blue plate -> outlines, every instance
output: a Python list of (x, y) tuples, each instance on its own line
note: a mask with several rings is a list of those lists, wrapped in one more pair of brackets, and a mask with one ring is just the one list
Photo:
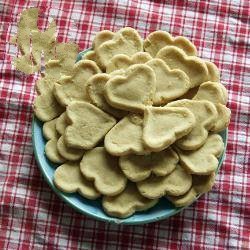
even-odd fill
[[(106, 215), (103, 211), (100, 198), (94, 201), (86, 199), (81, 196), (77, 194), (67, 194), (62, 192), (54, 186), (53, 180), (54, 172), (57, 166), (57, 165), (50, 162), (46, 157), (44, 152), (46, 141), (42, 133), (42, 128), (43, 124), (34, 115), (32, 123), (32, 141), (36, 160), (41, 171), (44, 177), (47, 182), (57, 195), (61, 198), (72, 207), (81, 213), (85, 214), (94, 218), (100, 220), (107, 222), (119, 224), (132, 224), (130, 225), (149, 223), (168, 218), (180, 212), (180, 211), (186, 207), (179, 208), (175, 208), (167, 199), (163, 198), (152, 208), (144, 212), (139, 212), (125, 219), (119, 219)], [(225, 146), (224, 151), (222, 155), (219, 159), (219, 164), (217, 172), (221, 166), (225, 156), (225, 152), (227, 141), (227, 129), (220, 133), (223, 140)], [(83, 54), (90, 50), (87, 50), (78, 54), (77, 61), (81, 60)]]

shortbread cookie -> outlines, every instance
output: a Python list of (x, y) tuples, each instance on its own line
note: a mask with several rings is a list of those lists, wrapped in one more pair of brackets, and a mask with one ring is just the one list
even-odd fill
[(122, 156), (130, 154), (144, 155), (148, 152), (144, 147), (142, 140), (142, 117), (132, 114), (125, 117), (121, 120), (107, 133), (105, 137), (104, 144), (106, 149), (110, 154), (118, 156)]
[(172, 70), (167, 66), (163, 60), (156, 58), (147, 62), (146, 65), (150, 66), (153, 70), (155, 74), (156, 78), (156, 91), (153, 100), (154, 105), (163, 105), (170, 101), (175, 99), (183, 95), (188, 91), (190, 87), (190, 83), (189, 78), (183, 71), (176, 69)]
[(227, 95), (227, 91), (223, 85), (219, 83), (215, 82), (213, 82), (207, 81), (209, 82), (205, 82), (200, 85), (198, 91), (194, 97), (193, 99), (196, 100), (207, 100), (213, 103), (219, 103), (225, 105), (226, 105), (228, 97)]
[(57, 139), (59, 136), (57, 132), (56, 127), (57, 118), (55, 119), (54, 119), (50, 121), (44, 123), (43, 126), (43, 133), (44, 137), (48, 140), (53, 139)]
[(217, 159), (222, 153), (224, 149), (224, 146), (222, 138), (217, 134), (211, 134), (213, 135), (209, 135), (203, 146), (193, 151), (189, 150), (185, 151), (180, 149), (176, 147), (177, 152), (180, 158), (180, 163), (181, 161), (182, 166), (186, 168), (188, 172), (192, 174), (201, 175), (208, 175), (215, 171), (217, 169), (218, 165), (218, 159)]
[(73, 102), (67, 107), (66, 112), (70, 125), (66, 128), (65, 135), (65, 140), (66, 144), (70, 147), (82, 149), (87, 149), (85, 150), (91, 149), (96, 146), (111, 128), (116, 124), (116, 120), (111, 116), (101, 110), (93, 105), (85, 102)]
[(208, 135), (208, 131), (213, 127), (216, 121), (218, 115), (215, 107), (214, 104), (208, 101), (204, 100), (188, 100), (182, 99), (184, 100), (180, 100), (172, 102), (168, 104), (167, 103), (167, 107), (184, 107), (188, 109), (194, 114), (196, 122), (190, 133), (180, 139), (176, 142), (177, 146), (184, 150), (193, 150), (197, 149), (204, 144), (206, 140)]
[(158, 199), (152, 200), (153, 199), (148, 199), (142, 196), (138, 191), (135, 184), (130, 182), (129, 182), (123, 192), (117, 195), (112, 197), (108, 196), (104, 196), (102, 202), (103, 208), (104, 210), (108, 215), (120, 218), (125, 218), (130, 216), (136, 212), (137, 211), (143, 211), (148, 209), (154, 206), (158, 201)]
[(172, 45), (177, 47), (183, 50), (186, 55), (193, 56), (197, 55), (197, 51), (195, 46), (186, 38), (182, 36), (172, 37), (168, 32), (162, 31), (155, 31), (151, 33), (150, 33), (144, 42), (144, 50), (149, 53), (150, 53), (152, 57), (155, 57), (160, 50), (161, 49), (166, 46)]
[(58, 167), (55, 172), (53, 181), (57, 188), (66, 193), (73, 193), (77, 192), (83, 196), (84, 197), (92, 200), (97, 198), (101, 195), (100, 194), (95, 188), (92, 182), (83, 177), (80, 170), (79, 162), (66, 162), (66, 163)]
[(75, 161), (81, 159), (84, 153), (84, 150), (80, 149), (79, 149), (68, 147), (66, 143), (65, 144), (65, 140), (64, 136), (61, 136), (58, 140), (56, 146), (57, 150), (60, 154), (61, 155), (67, 160), (71, 161)]
[(143, 141), (146, 147), (150, 148), (151, 151), (157, 152), (162, 150), (166, 148), (172, 144), (178, 139), (186, 135), (193, 129), (196, 122), (193, 114), (186, 108), (181, 108), (159, 107), (147, 107), (144, 112), (143, 133)]
[(91, 102), (92, 103), (99, 108), (115, 117), (119, 118), (124, 117), (127, 113), (127, 112), (120, 110), (114, 108), (108, 104), (104, 96), (104, 92), (105, 86), (107, 82), (111, 77), (109, 74), (101, 73), (102, 74), (97, 74), (91, 77), (88, 81), (86, 85), (87, 87), (86, 86), (87, 93)]
[(188, 192), (180, 196), (171, 196), (167, 195), (166, 198), (172, 202), (176, 207), (181, 207), (190, 205), (190, 204), (196, 200), (198, 195), (205, 193), (211, 190), (212, 187), (214, 183), (215, 178), (215, 174), (214, 172), (210, 175), (201, 176), (199, 175), (192, 175), (192, 182), (193, 182), (192, 186)]
[(57, 149), (57, 145), (58, 139), (52, 139), (48, 141), (45, 146), (45, 154), (46, 156), (51, 162), (59, 164), (64, 163), (66, 160), (59, 152)]
[(83, 55), (82, 59), (85, 60), (91, 60), (97, 63), (96, 61), (97, 61), (96, 55), (94, 51), (92, 50), (91, 50), (87, 52)]
[(207, 100), (211, 102), (215, 105), (218, 115), (218, 119), (216, 121), (214, 125), (210, 130), (214, 132), (218, 132), (224, 130), (229, 125), (231, 113), (230, 109), (229, 109), (224, 105), (226, 105), (228, 96), (225, 88), (222, 84), (213, 82), (204, 82), (206, 83), (201, 84), (197, 93), (194, 97), (193, 99), (196, 100)]
[(128, 68), (130, 66), (134, 64), (142, 64), (147, 62), (152, 59), (152, 58), (149, 53), (145, 52), (137, 52), (131, 57), (128, 56), (123, 54), (119, 54), (112, 57), (110, 61), (107, 65), (106, 68), (106, 72), (109, 73), (113, 72), (114, 71), (122, 69), (124, 70)]
[(151, 173), (157, 176), (164, 176), (170, 174), (175, 168), (179, 160), (178, 156), (169, 146), (169, 148), (160, 152), (141, 156), (137, 155), (129, 155), (120, 157), (119, 162), (120, 167), (123, 172), (131, 181), (136, 182), (141, 181), (149, 177)]
[(115, 35), (115, 33), (111, 31), (107, 30), (103, 30), (99, 32), (98, 31), (93, 41), (92, 47), (94, 48), (92, 49), (96, 49), (105, 42), (113, 39)]
[(204, 61), (203, 61), (197, 57), (192, 56), (188, 56), (180, 49), (176, 47), (172, 46), (167, 46), (163, 48), (157, 53), (156, 57), (161, 59), (172, 69), (177, 69), (181, 70), (185, 72), (189, 78), (191, 84), (191, 88), (198, 86), (202, 83), (208, 80), (208, 70), (206, 65)]
[(153, 70), (149, 66), (141, 64), (131, 65), (125, 72), (125, 75), (119, 76), (114, 76), (106, 83), (104, 92), (107, 102), (112, 106), (116, 108), (128, 111), (141, 112), (144, 110), (147, 105), (151, 105), (155, 91), (155, 74)]
[(99, 62), (103, 68), (106, 68), (106, 66), (114, 55), (120, 54), (124, 54), (130, 56), (131, 56), (137, 52), (142, 51), (143, 51), (142, 40), (140, 36), (137, 31), (129, 27), (125, 27), (116, 32), (112, 40), (107, 41), (101, 44), (95, 51)]
[(216, 175), (215, 176), (215, 172), (213, 172), (209, 175), (192, 175), (192, 179), (193, 183), (192, 185), (195, 190), (197, 193), (198, 194), (202, 194), (210, 191), (212, 188), (214, 184)]
[(66, 129), (66, 128), (68, 125), (67, 117), (66, 112), (63, 112), (56, 120), (56, 125), (55, 123), (56, 129), (56, 131), (61, 135), (63, 135)]
[(136, 183), (139, 191), (142, 195), (150, 199), (154, 199), (159, 198), (167, 194), (169, 195), (178, 196), (186, 193), (190, 188), (192, 184), (192, 176), (183, 168), (179, 165), (177, 165), (173, 172), (166, 176), (158, 177), (160, 176), (151, 176), (147, 179)]
[(177, 98), (177, 100), (186, 99), (193, 99), (193, 97), (197, 94), (199, 87), (200, 86), (196, 87), (190, 89), (183, 95)]
[(211, 62), (207, 61), (205, 62), (208, 70), (208, 81), (217, 82), (221, 81), (220, 80), (220, 74), (219, 70), (215, 64)]
[(65, 158), (58, 152), (57, 147), (56, 147), (59, 136), (57, 132), (55, 127), (56, 121), (58, 119), (55, 119), (44, 123), (43, 128), (43, 133), (44, 137), (48, 140), (45, 146), (45, 153), (48, 159), (52, 162), (57, 163), (61, 163), (65, 162)]
[(182, 195), (178, 196), (173, 196), (167, 195), (166, 197), (169, 201), (175, 205), (175, 207), (181, 207), (188, 206), (192, 203), (197, 199), (197, 193), (192, 186), (188, 191), (188, 192)]
[(75, 64), (75, 65), (71, 75), (69, 76), (63, 76), (59, 79), (58, 83), (55, 84), (54, 94), (56, 98), (61, 105), (66, 106), (70, 104), (70, 102), (75, 101), (89, 101), (86, 91), (86, 84), (88, 79), (92, 76), (96, 74), (101, 72), (99, 68), (96, 64), (95, 62), (88, 60), (82, 60)]
[(80, 164), (81, 171), (84, 176), (89, 180), (93, 181), (96, 188), (99, 192), (105, 195), (112, 196), (116, 195), (120, 193), (125, 189), (127, 181), (126, 177), (124, 175), (120, 169), (118, 163), (118, 158), (115, 157), (108, 154), (104, 148), (105, 147), (97, 147), (85, 153)]
[(49, 121), (60, 115), (64, 110), (64, 108), (58, 103), (53, 94), (53, 91), (55, 79), (47, 77), (44, 77), (39, 79), (36, 83), (36, 88), (38, 95), (35, 99), (34, 102), (33, 109), (35, 114), (38, 119), (44, 122)]

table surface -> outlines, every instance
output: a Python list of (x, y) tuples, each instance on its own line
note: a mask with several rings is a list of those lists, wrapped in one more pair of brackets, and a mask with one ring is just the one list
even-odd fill
[[(250, 134), (250, 54), (249, 17), (250, 10), (249, 1), (224, 1), (134, 0), (58, 1), (5, 1), (0, 2), (0, 75), (0, 226), (0, 249), (146, 249), (230, 249), (250, 249), (250, 242)], [(48, 17), (53, 17), (57, 23), (59, 41), (73, 41), (79, 44), (82, 51), (90, 46), (94, 36), (99, 30), (108, 29), (115, 31), (124, 26), (135, 27), (144, 38), (148, 33), (159, 29), (167, 31), (174, 35), (185, 35), (197, 46), (199, 57), (215, 62), (221, 71), (221, 81), (229, 92), (228, 107), (232, 110), (226, 158), (211, 192), (203, 196), (191, 206), (172, 218), (155, 223), (138, 226), (127, 226), (108, 224), (87, 217), (76, 212), (57, 197), (51, 190), (43, 178), (35, 161), (32, 148), (31, 137), (32, 105), (35, 95), (34, 85), (39, 76), (37, 73), (29, 76), (15, 70), (11, 62), (17, 52), (15, 47), (6, 42), (15, 34), (19, 14), (24, 8), (39, 7), (41, 11), (40, 27), (45, 28), (48, 23)]]

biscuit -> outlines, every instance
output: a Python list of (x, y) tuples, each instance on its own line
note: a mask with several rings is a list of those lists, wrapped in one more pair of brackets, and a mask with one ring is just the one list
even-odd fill
[(157, 152), (162, 150), (166, 148), (172, 144), (178, 139), (186, 135), (193, 129), (196, 122), (193, 114), (186, 108), (181, 108), (159, 107), (149, 107), (145, 109), (144, 113), (143, 130), (143, 134), (142, 138), (145, 145), (148, 148), (152, 151)]
[(116, 108), (128, 111), (135, 112), (143, 112), (143, 111), (147, 105), (151, 105), (155, 91), (155, 74), (149, 66), (141, 64), (136, 64), (131, 66), (126, 70), (124, 75), (113, 76), (106, 84), (104, 94), (107, 101), (110, 105)]
[(55, 123), (56, 129), (56, 131), (59, 133), (57, 134), (63, 135), (66, 129), (66, 128), (68, 125), (67, 117), (66, 112), (63, 112), (56, 120), (56, 125)]
[(55, 127), (56, 125), (57, 119), (57, 118), (50, 121), (46, 122), (43, 125), (43, 129), (42, 127), (43, 134), (46, 139), (47, 140), (54, 139), (58, 139), (59, 136)]
[(207, 61), (205, 61), (208, 71), (208, 81), (217, 82), (221, 81), (220, 80), (220, 74), (219, 70), (215, 64), (211, 62)]
[(101, 110), (93, 105), (85, 102), (74, 102), (67, 106), (66, 112), (70, 125), (66, 128), (65, 133), (65, 141), (68, 147), (83, 149), (91, 149), (97, 145), (102, 139), (109, 130), (116, 124), (116, 120), (111, 116)]
[(87, 179), (82, 176), (79, 165), (79, 162), (66, 162), (66, 163), (62, 165), (57, 168), (54, 174), (54, 178), (53, 180), (56, 187), (62, 191), (66, 193), (73, 193), (77, 192), (84, 197), (92, 200), (97, 198), (101, 195), (100, 194), (95, 188), (92, 182), (87, 180)]
[(76, 161), (82, 158), (83, 154), (84, 154), (84, 150), (80, 149), (79, 149), (68, 147), (66, 143), (65, 144), (65, 140), (64, 136), (61, 136), (58, 140), (56, 146), (57, 150), (61, 156), (62, 155), (66, 160), (71, 161)]
[(121, 169), (128, 179), (134, 182), (142, 181), (147, 178), (152, 174), (159, 176), (164, 176), (170, 174), (175, 168), (179, 160), (178, 156), (170, 147), (160, 152), (159, 152), (141, 156), (141, 155), (132, 155), (123, 156), (119, 158), (119, 164)]
[(120, 193), (125, 189), (127, 181), (126, 177), (123, 174), (118, 165), (118, 158), (115, 157), (108, 154), (104, 148), (105, 147), (97, 147), (85, 153), (80, 164), (80, 168), (83, 175), (89, 180), (93, 181), (96, 189), (101, 193), (105, 195), (112, 196), (116, 195)]
[(146, 65), (150, 66), (153, 70), (155, 74), (156, 78), (156, 91), (153, 100), (154, 105), (163, 105), (170, 101), (175, 99), (183, 95), (189, 90), (190, 86), (190, 82), (188, 77), (183, 71), (176, 69), (172, 70), (167, 66), (163, 60), (156, 58), (147, 62)]
[(58, 139), (59, 136), (56, 130), (55, 126), (57, 119), (53, 119), (53, 120), (46, 122), (43, 125), (43, 133), (44, 137), (48, 140), (45, 146), (45, 152), (46, 156), (50, 161), (56, 163), (60, 163), (58, 164), (65, 162), (65, 158), (61, 155), (60, 154), (57, 149), (56, 146)]
[(196, 100), (207, 100), (211, 102), (215, 105), (218, 115), (218, 119), (216, 121), (214, 125), (210, 130), (214, 132), (218, 132), (224, 130), (229, 125), (231, 113), (230, 109), (229, 109), (225, 106), (227, 102), (228, 97), (227, 92), (225, 88), (222, 84), (214, 82), (206, 82), (202, 84), (201, 84), (197, 93), (194, 97), (193, 99)]
[(183, 95), (177, 98), (177, 100), (186, 99), (193, 99), (193, 97), (197, 94), (199, 87), (200, 86), (196, 87), (190, 89)]
[(69, 76), (63, 76), (59, 79), (55, 85), (54, 92), (54, 94), (57, 100), (62, 106), (66, 106), (70, 104), (70, 102), (75, 101), (89, 101), (86, 91), (86, 84), (88, 79), (92, 76), (96, 74), (101, 72), (99, 68), (96, 64), (95, 62), (88, 60), (82, 60), (75, 64), (75, 65), (71, 75)]
[(170, 195), (177, 196), (185, 194), (190, 188), (192, 184), (192, 175), (190, 174), (183, 168), (179, 165), (177, 165), (177, 167), (169, 174), (170, 175), (158, 177), (160, 176), (151, 176), (147, 179), (136, 183), (139, 191), (141, 194), (147, 198), (152, 199), (156, 199), (161, 197), (167, 194)]
[(186, 55), (191, 56), (195, 56), (197, 55), (197, 51), (195, 46), (186, 38), (182, 36), (172, 37), (168, 32), (162, 31), (155, 31), (151, 33), (150, 33), (146, 39), (144, 41), (143, 47), (146, 52), (150, 53), (152, 57), (155, 57), (157, 54), (163, 47), (171, 45), (175, 46), (183, 50)]
[(148, 209), (154, 206), (158, 201), (158, 199), (152, 200), (153, 199), (148, 199), (142, 196), (138, 191), (135, 184), (130, 182), (129, 182), (126, 187), (124, 191), (116, 196), (110, 197), (112, 196), (104, 196), (102, 200), (102, 205), (104, 210), (108, 215), (120, 218), (125, 218), (130, 216), (136, 212), (139, 211), (143, 211)]
[(108, 80), (111, 78), (110, 75), (104, 73), (100, 73), (93, 76), (89, 79), (86, 85), (86, 87), (87, 93), (92, 104), (93, 104), (104, 111), (118, 118), (124, 117), (127, 113), (127, 112), (120, 110), (114, 108), (108, 104), (104, 96), (104, 92), (105, 86)]
[(53, 94), (54, 83), (55, 79), (47, 77), (44, 77), (39, 79), (36, 83), (36, 90), (38, 94), (34, 101), (33, 108), (35, 114), (38, 119), (44, 122), (49, 121), (60, 115), (64, 110), (64, 108), (58, 103)]
[(184, 100), (180, 100), (172, 102), (167, 104), (167, 107), (184, 107), (188, 109), (194, 114), (196, 122), (190, 133), (189, 133), (177, 141), (176, 143), (178, 147), (184, 150), (193, 150), (197, 149), (202, 146), (205, 142), (207, 138), (208, 134), (208, 132), (214, 125), (216, 121), (218, 115), (215, 107), (214, 104), (208, 101), (204, 100), (188, 100), (182, 99)]
[(91, 50), (87, 52), (83, 55), (82, 59), (85, 60), (91, 60), (95, 62), (99, 66), (97, 62), (97, 60), (95, 52), (92, 50)]
[(206, 65), (204, 61), (203, 62), (200, 58), (193, 56), (188, 56), (180, 49), (176, 47), (172, 46), (167, 46), (163, 48), (157, 53), (156, 57), (162, 59), (170, 68), (171, 69), (178, 69), (184, 71), (189, 78), (191, 84), (191, 88), (198, 86), (202, 83), (208, 80), (208, 70)]
[(128, 55), (120, 54), (113, 56), (107, 65), (106, 68), (106, 72), (109, 73), (113, 72), (114, 71), (122, 69), (124, 70), (128, 68), (130, 66), (134, 64), (142, 64), (147, 62), (152, 59), (152, 58), (149, 53), (145, 52), (136, 52), (132, 57), (126, 56)]
[(98, 48), (94, 49), (99, 62), (102, 68), (106, 68), (106, 66), (114, 55), (120, 54), (124, 54), (130, 56), (131, 56), (137, 52), (143, 51), (142, 40), (140, 36), (137, 31), (129, 27), (125, 27), (116, 32), (112, 40), (107, 41), (101, 44)]
[(215, 171), (217, 169), (218, 165), (218, 159), (217, 159), (222, 153), (224, 149), (224, 146), (222, 138), (217, 134), (211, 134), (213, 135), (209, 135), (205, 142), (205, 144), (201, 147), (200, 148), (193, 151), (189, 150), (185, 151), (180, 149), (176, 147), (177, 152), (179, 156), (181, 164), (189, 173), (199, 175), (208, 175)]
[(65, 162), (66, 161), (64, 157), (61, 155), (57, 149), (57, 144), (58, 140), (56, 139), (52, 139), (48, 141), (45, 146), (45, 154), (48, 159), (52, 162), (54, 163), (61, 164)]
[(215, 178), (215, 174), (214, 172), (210, 175), (201, 176), (197, 175), (192, 175), (192, 182), (193, 182), (192, 186), (188, 192), (180, 196), (166, 196), (166, 198), (172, 202), (176, 207), (181, 207), (190, 205), (191, 203), (197, 199), (197, 196), (206, 192), (210, 191), (214, 183)]
[(97, 49), (102, 44), (105, 42), (113, 39), (115, 35), (115, 33), (111, 31), (107, 30), (103, 30), (98, 32), (97, 33), (93, 41), (92, 47), (94, 48), (92, 49)]
[(143, 131), (142, 124), (143, 124), (142, 117), (132, 114), (125, 117), (121, 120), (106, 134), (104, 142), (105, 148), (110, 154), (117, 156), (122, 156), (130, 154), (144, 155), (144, 154), (148, 153), (143, 144), (142, 137), (142, 129)]

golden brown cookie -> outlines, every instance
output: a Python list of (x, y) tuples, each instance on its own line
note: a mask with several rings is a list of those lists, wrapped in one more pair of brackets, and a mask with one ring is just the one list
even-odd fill
[(196, 121), (194, 115), (186, 108), (157, 107), (149, 107), (144, 110), (143, 133), (143, 141), (146, 147), (150, 149), (151, 151), (156, 152), (160, 151), (168, 147), (172, 144), (178, 139), (188, 134), (194, 127)]
[(142, 117), (132, 114), (125, 117), (121, 120), (107, 133), (105, 137), (104, 144), (106, 149), (110, 154), (118, 156), (122, 156), (130, 154), (144, 155), (149, 152), (144, 148), (142, 137), (142, 122), (143, 124)]
[(99, 62), (102, 67), (102, 68), (106, 68), (106, 66), (114, 55), (120, 54), (124, 54), (130, 56), (131, 56), (137, 52), (143, 51), (142, 40), (140, 36), (137, 31), (129, 27), (125, 27), (116, 32), (112, 40), (107, 41), (102, 43), (98, 48), (94, 49), (97, 56)]
[(179, 165), (177, 165), (177, 166), (169, 175), (160, 177), (158, 176), (151, 176), (147, 179), (136, 183), (139, 191), (142, 195), (146, 197), (146, 198), (153, 199), (159, 198), (167, 194), (169, 195), (178, 196), (186, 193), (190, 188), (192, 184), (192, 176), (183, 168)]
[(172, 69), (177, 69), (181, 70), (186, 73), (186, 74), (189, 78), (191, 84), (191, 88), (198, 86), (202, 83), (208, 80), (208, 70), (206, 65), (204, 61), (203, 61), (197, 57), (193, 56), (188, 56), (180, 49), (176, 47), (172, 46), (167, 46), (163, 48), (157, 53), (156, 57), (161, 59)]
[(96, 188), (99, 192), (105, 195), (112, 196), (116, 195), (120, 193), (125, 189), (127, 181), (126, 177), (124, 175), (120, 169), (118, 163), (118, 158), (115, 157), (108, 154), (104, 148), (105, 147), (97, 147), (85, 153), (80, 164), (80, 168), (83, 175), (89, 180), (93, 181)]
[(176, 69), (171, 70), (166, 64), (163, 60), (156, 58), (147, 62), (146, 65), (150, 66), (153, 70), (155, 74), (156, 78), (156, 89), (155, 94), (153, 100), (154, 105), (163, 105), (170, 101), (175, 99), (185, 94), (190, 88), (190, 83), (189, 78), (183, 71)]
[(190, 150), (185, 151), (180, 149), (176, 147), (176, 149), (180, 159), (181, 165), (186, 168), (186, 170), (192, 174), (201, 175), (208, 175), (215, 171), (217, 169), (218, 165), (218, 159), (217, 159), (222, 153), (224, 149), (224, 146), (222, 138), (217, 134), (213, 134), (208, 136), (206, 140), (204, 145), (198, 149), (192, 151)]
[(153, 153), (146, 155), (133, 155), (133, 154), (125, 156), (120, 157), (119, 162), (120, 167), (123, 172), (127, 178), (134, 182), (142, 181), (147, 178), (152, 174), (159, 176), (164, 176), (170, 174), (175, 168), (179, 160), (178, 156), (169, 146), (169, 148), (157, 153)]
[(147, 105), (151, 105), (155, 91), (155, 75), (153, 71), (149, 66), (141, 64), (136, 64), (131, 66), (126, 70), (124, 75), (118, 76), (114, 76), (106, 83), (105, 88), (104, 94), (107, 101), (110, 105), (116, 108), (132, 112), (143, 112), (143, 111)]
[(92, 182), (83, 177), (80, 170), (79, 162), (67, 162), (57, 168), (54, 174), (54, 184), (55, 184), (57, 188), (66, 193), (73, 193), (77, 192), (84, 197), (92, 200), (97, 198), (101, 195), (100, 194), (95, 188)]
[(205, 142), (208, 136), (208, 132), (214, 125), (216, 121), (218, 115), (214, 104), (208, 101), (204, 100), (192, 100), (182, 99), (184, 100), (179, 100), (167, 104), (167, 107), (184, 107), (190, 110), (194, 114), (196, 122), (195, 122), (194, 126), (190, 132), (176, 142), (177, 146), (184, 150), (193, 150), (197, 149), (202, 146)]
[(116, 120), (111, 116), (101, 110), (93, 105), (85, 102), (73, 102), (67, 106), (66, 112), (70, 125), (66, 128), (65, 135), (65, 140), (66, 144), (70, 147), (81, 149), (85, 149), (86, 150), (94, 148), (102, 139), (111, 128), (116, 124)]
[(135, 184), (129, 182), (123, 192), (117, 195), (112, 197), (110, 196), (104, 196), (102, 202), (103, 208), (104, 210), (108, 215), (120, 218), (125, 218), (130, 216), (136, 212), (137, 211), (143, 211), (148, 209), (154, 206), (158, 201), (158, 199), (154, 199), (154, 200), (143, 197), (138, 191)]
[(150, 53), (152, 57), (155, 57), (159, 50), (166, 46), (172, 45), (177, 47), (183, 50), (185, 54), (189, 55), (190, 56), (195, 56), (197, 53), (196, 47), (186, 38), (182, 36), (172, 37), (168, 32), (162, 31), (158, 30), (160, 31), (155, 31), (149, 34), (147, 38), (145, 39), (144, 44), (144, 50), (149, 53)]

